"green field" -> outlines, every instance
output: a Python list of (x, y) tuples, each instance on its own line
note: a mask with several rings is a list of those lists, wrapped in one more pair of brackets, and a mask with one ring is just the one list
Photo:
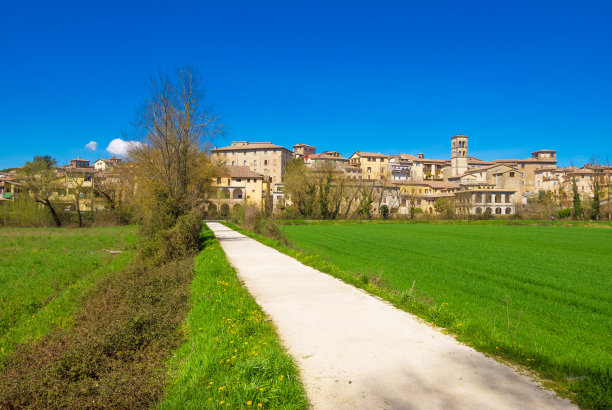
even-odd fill
[[(5, 356), (14, 350), (16, 346), (22, 343), (39, 339), (55, 327), (68, 328), (73, 325), (75, 311), (79, 308), (82, 296), (96, 281), (112, 272), (120, 271), (133, 257), (138, 239), (135, 227), (126, 226), (122, 227), (71, 229), (39, 228), (0, 228), (0, 367)], [(123, 251), (117, 255), (112, 255), (102, 249)]]
[[(294, 247), (311, 255), (315, 254), (365, 283), (375, 284), (390, 296), (402, 294), (430, 307), (422, 316), (446, 328), (479, 349), (493, 353), (534, 369), (547, 378), (578, 393), (578, 402), (586, 407), (610, 404), (610, 381), (609, 368), (612, 364), (612, 230), (605, 228), (473, 225), (395, 224), (366, 225), (331, 225), (283, 226), (283, 230)], [(414, 283), (414, 292), (408, 292)]]

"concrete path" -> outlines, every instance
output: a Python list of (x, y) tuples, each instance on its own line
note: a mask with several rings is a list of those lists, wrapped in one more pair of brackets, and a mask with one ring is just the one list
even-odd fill
[(257, 302), (272, 319), (285, 346), (298, 363), (310, 402), (315, 409), (405, 409), (410, 408), (443, 409), (535, 409), (572, 407), (569, 401), (561, 399), (524, 376), (443, 334), (410, 315), (335, 278), (303, 265), (294, 259), (217, 223), (208, 223), (220, 242), (229, 260)]

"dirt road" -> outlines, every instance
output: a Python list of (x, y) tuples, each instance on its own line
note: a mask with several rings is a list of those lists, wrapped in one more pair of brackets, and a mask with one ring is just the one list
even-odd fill
[(468, 347), (422, 322), (415, 317), (328, 275), (306, 266), (279, 252), (217, 223), (209, 223), (232, 264), (250, 292), (275, 324), (285, 347), (298, 363), (310, 402), (315, 409), (404, 409), (408, 408), (481, 409), (487, 408), (535, 409), (572, 407), (571, 403), (542, 388), (528, 378)]

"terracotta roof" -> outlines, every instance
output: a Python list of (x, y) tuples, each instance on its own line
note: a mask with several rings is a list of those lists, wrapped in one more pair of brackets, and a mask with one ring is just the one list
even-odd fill
[(390, 156), (385, 154), (377, 153), (372, 153), (356, 151), (353, 155), (359, 154), (358, 155), (364, 157), (368, 157), (385, 158), (389, 158)]
[(320, 154), (312, 154), (307, 156), (308, 159), (328, 159), (332, 160), (349, 161), (349, 159), (347, 158), (334, 156), (330, 155)]
[(253, 171), (247, 166), (226, 166), (225, 168), (227, 172), (225, 175), (229, 175), (232, 178), (263, 178), (264, 176), (263, 174), (257, 173)]
[(285, 148), (281, 146), (273, 144), (269, 142), (255, 142), (242, 145), (232, 145), (224, 147), (215, 148), (211, 150), (211, 152), (226, 151), (238, 151), (258, 149), (283, 149), (289, 151)]
[(298, 143), (300, 144), (296, 144), (292, 147), (302, 147), (317, 148), (315, 147), (310, 145), (304, 144)]
[(392, 181), (397, 185), (420, 186), (428, 186), (432, 188), (442, 189), (457, 188), (460, 186), (455, 183), (444, 181), (396, 181)]
[(492, 161), (495, 163), (556, 163), (558, 159), (554, 158), (544, 158), (540, 159), (534, 158), (529, 158), (521, 160), (517, 159), (502, 159)]

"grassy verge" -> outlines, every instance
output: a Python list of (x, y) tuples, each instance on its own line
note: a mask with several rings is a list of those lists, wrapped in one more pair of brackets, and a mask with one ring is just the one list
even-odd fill
[[(69, 329), (74, 325), (74, 313), (81, 305), (83, 297), (99, 279), (124, 268), (133, 257), (138, 240), (135, 227), (124, 227), (72, 229), (38, 228), (0, 228), (0, 306), (0, 369), (4, 360), (20, 344), (36, 341), (55, 328)], [(102, 249), (120, 250), (120, 254), (112, 255)]]
[(295, 364), (281, 346), (273, 326), (266, 318), (261, 309), (243, 286), (211, 231), (206, 227), (202, 230), (203, 250), (195, 261), (194, 279), (191, 285), (191, 309), (185, 327), (187, 342), (173, 354), (170, 364), (172, 379), (166, 396), (160, 408), (269, 408), (302, 409), (307, 407), (306, 396), (299, 379)]
[[(609, 256), (606, 246), (607, 231), (580, 229), (563, 232), (556, 229), (531, 227), (380, 226), (312, 227), (286, 227), (287, 235), (307, 252), (299, 252), (275, 240), (227, 225), (310, 266), (330, 274), (387, 300), (399, 308), (414, 313), (480, 350), (536, 372), (562, 395), (570, 397), (584, 408), (604, 408), (612, 404), (609, 369), (610, 350), (608, 340), (610, 326), (609, 303), (609, 277), (601, 270)], [(387, 255), (383, 259), (372, 255)]]

